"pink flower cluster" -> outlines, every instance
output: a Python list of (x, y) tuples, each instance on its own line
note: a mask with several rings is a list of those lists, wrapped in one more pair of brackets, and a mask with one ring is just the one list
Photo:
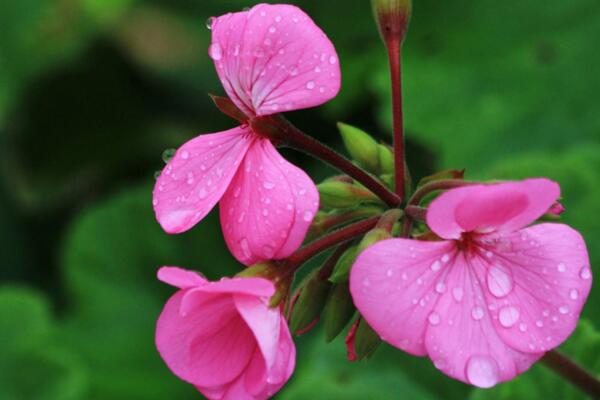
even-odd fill
[[(352, 267), (349, 286), (355, 305), (366, 322), (388, 343), (413, 355), (430, 357), (439, 370), (451, 377), (479, 387), (490, 387), (524, 372), (547, 351), (560, 345), (573, 331), (591, 287), (591, 272), (585, 243), (578, 233), (566, 225), (553, 223), (532, 224), (547, 212), (561, 214), (558, 184), (545, 179), (461, 187), (444, 192), (429, 205), (425, 223), (441, 240), (431, 241), (397, 238), (381, 241), (363, 250)], [(299, 248), (320, 205), (316, 186), (303, 171), (285, 160), (268, 139), (245, 124), (224, 132), (202, 135), (182, 145), (159, 176), (152, 197), (157, 220), (168, 234), (187, 231), (205, 217), (218, 202), (224, 238), (233, 255), (246, 266), (269, 260), (284, 260)], [(280, 389), (290, 377), (295, 365), (295, 347), (280, 308), (268, 305), (277, 288), (265, 278), (227, 278), (211, 283), (196, 273), (173, 267), (162, 267), (159, 279), (179, 289), (168, 301), (157, 323), (156, 345), (164, 361), (179, 378), (193, 385), (209, 399), (267, 399)], [(280, 112), (316, 106), (334, 98), (340, 87), (339, 61), (332, 43), (305, 13), (293, 6), (261, 4), (245, 11), (225, 15), (211, 20), (212, 42), (208, 51), (230, 100), (251, 120)]]

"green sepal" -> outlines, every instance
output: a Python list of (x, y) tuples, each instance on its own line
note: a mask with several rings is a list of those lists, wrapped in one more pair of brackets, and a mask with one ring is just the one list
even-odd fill
[(323, 312), (323, 321), (325, 329), (325, 338), (327, 342), (329, 342), (336, 338), (352, 318), (355, 313), (356, 309), (353, 303), (349, 289), (349, 285), (346, 281), (342, 283), (335, 284), (330, 291), (330, 294)]

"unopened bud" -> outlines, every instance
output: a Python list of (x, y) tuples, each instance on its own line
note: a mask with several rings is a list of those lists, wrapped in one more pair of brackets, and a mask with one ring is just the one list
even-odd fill
[(384, 144), (378, 144), (378, 156), (379, 162), (380, 174), (393, 174), (394, 170), (394, 161), (393, 150), (388, 146)]
[(380, 201), (377, 196), (363, 187), (353, 184), (337, 181), (326, 181), (316, 186), (319, 191), (321, 208), (326, 209), (345, 208), (354, 207), (364, 203), (379, 203)]
[(323, 312), (323, 321), (325, 329), (325, 338), (327, 342), (329, 342), (336, 338), (348, 323), (354, 314), (356, 310), (353, 303), (349, 289), (349, 284), (345, 282), (333, 286)]
[(565, 207), (559, 202), (555, 202), (550, 208), (547, 213), (555, 216), (558, 217), (565, 212)]
[(290, 330), (296, 334), (300, 334), (304, 333), (314, 326), (318, 320), (327, 300), (327, 296), (331, 285), (328, 281), (320, 276), (320, 270), (316, 270), (311, 274), (306, 282), (302, 284), (298, 291), (298, 295), (292, 307), (290, 317)]
[(366, 132), (358, 128), (342, 123), (338, 123), (337, 125), (345, 145), (352, 159), (360, 166), (364, 168), (368, 171), (375, 174), (380, 174), (380, 169), (378, 151), (378, 143)]
[(420, 180), (417, 187), (425, 186), (423, 185), (430, 183), (434, 181), (452, 179), (457, 179), (461, 180), (464, 179), (465, 169), (460, 170), (450, 169), (446, 169), (448, 170), (443, 170), (431, 175), (425, 177)]
[(329, 280), (334, 283), (340, 283), (348, 281), (349, 272), (358, 254), (358, 248), (354, 246), (347, 249), (338, 260), (330, 277)]
[(374, 14), (380, 34), (385, 42), (395, 41), (402, 42), (404, 38), (409, 22), (412, 10), (412, 4), (411, 0), (371, 0)]

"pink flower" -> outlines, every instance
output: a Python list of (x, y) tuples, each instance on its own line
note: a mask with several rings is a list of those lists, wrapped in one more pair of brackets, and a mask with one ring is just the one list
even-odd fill
[[(178, 233), (188, 230), (205, 217), (217, 202), (221, 201), (220, 212), (225, 239), (234, 256), (247, 266), (267, 259), (280, 259), (288, 256), (299, 247), (318, 208), (319, 197), (315, 185), (303, 171), (286, 161), (277, 151), (271, 142), (255, 133), (247, 124), (224, 132), (202, 135), (184, 144), (164, 169), (157, 181), (153, 195), (153, 203), (157, 219), (167, 233)], [(232, 101), (250, 118), (319, 105), (336, 96), (340, 86), (340, 73), (338, 60), (334, 47), (325, 35), (304, 12), (294, 6), (260, 4), (248, 11), (229, 14), (213, 19), (211, 26), (213, 39), (208, 53), (214, 61), (219, 77)]]
[(263, 278), (226, 278), (216, 282), (209, 282), (196, 273), (173, 267), (162, 267), (158, 274), (159, 279), (180, 289), (166, 304), (157, 322), (156, 345), (160, 354), (173, 373), (183, 380), (192, 384), (209, 399), (230, 400), (256, 400), (267, 399), (280, 389), (290, 377), (295, 367), (295, 347), (285, 320), (279, 310), (268, 306), (269, 298), (276, 292), (273, 283)]
[(361, 253), (351, 271), (351, 292), (357, 308), (383, 340), (411, 354), (431, 357), (437, 368), (453, 378), (481, 387), (490, 387), (501, 381), (509, 380), (527, 369), (547, 351), (560, 345), (574, 330), (591, 286), (589, 259), (584, 241), (578, 232), (563, 224), (544, 223), (526, 227), (544, 214), (559, 196), (559, 185), (546, 179), (532, 179), (524, 181), (487, 185), (475, 185), (447, 191), (432, 202), (427, 212), (427, 225), (445, 241), (429, 242), (404, 239), (391, 239), (377, 243)]

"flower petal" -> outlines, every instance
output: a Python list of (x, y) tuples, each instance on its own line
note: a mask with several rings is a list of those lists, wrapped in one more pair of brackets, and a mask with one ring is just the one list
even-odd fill
[(229, 185), (254, 137), (247, 127), (238, 127), (224, 132), (199, 136), (182, 145), (173, 158), (166, 166), (157, 180), (153, 194), (153, 204), (157, 219), (165, 231), (169, 233), (179, 233), (188, 230), (205, 217), (219, 200)]
[(254, 296), (266, 302), (275, 292), (275, 286), (271, 281), (263, 278), (224, 278), (215, 282), (207, 282), (203, 285), (189, 290), (187, 294), (182, 301), (181, 310), (184, 313), (199, 306), (194, 302), (198, 299), (204, 300), (202, 297), (194, 296), (190, 295), (196, 292), (210, 294), (236, 294)]
[(446, 279), (447, 291), (441, 295), (432, 312), (425, 336), (425, 343), (427, 351), (435, 366), (446, 374), (454, 378), (473, 385), (486, 388), (510, 379), (529, 368), (544, 353), (526, 354), (515, 350), (506, 344), (498, 334), (491, 317), (485, 299), (485, 280), (486, 266), (479, 257), (467, 260), (463, 252), (457, 252), (455, 257), (450, 263)]
[(230, 188), (223, 197), (220, 208), (221, 222), (226, 242), (230, 250), (239, 261), (246, 265), (270, 259), (285, 258), (299, 247), (318, 207), (318, 194), (313, 182), (299, 169), (282, 158), (268, 140), (261, 140), (254, 143), (248, 151), (241, 167), (231, 183)]
[[(485, 291), (495, 327), (503, 341), (512, 347), (523, 352), (543, 352), (559, 346), (575, 329), (581, 311), (589, 293), (592, 281), (590, 262), (584, 241), (580, 234), (568, 226), (561, 224), (544, 223), (496, 239), (492, 242), (485, 258), (488, 265), (487, 285), (500, 290)], [(509, 271), (511, 275), (492, 274), (499, 266)], [(515, 283), (507, 286), (507, 278)]]
[(237, 311), (231, 296), (208, 294), (196, 291), (192, 296), (197, 297), (196, 304), (202, 304), (183, 314), (180, 309), (183, 298), (191, 294), (189, 290), (181, 290), (171, 297), (165, 306), (158, 320), (156, 334), (156, 346), (162, 357), (174, 374), (187, 382), (200, 386), (216, 386), (228, 383), (240, 375), (248, 363), (256, 347), (254, 336)]
[(533, 222), (545, 213), (560, 195), (560, 189), (557, 183), (546, 179), (540, 178), (521, 181), (496, 184), (467, 186), (450, 190), (442, 194), (430, 204), (427, 214), (427, 224), (439, 236), (446, 239), (460, 239), (461, 233), (473, 231), (481, 233), (498, 232), (511, 232), (521, 228)]
[(279, 310), (268, 306), (268, 301), (254, 296), (242, 295), (234, 295), (235, 306), (244, 320), (253, 333), (260, 349), (267, 369), (270, 369), (273, 365), (277, 356), (280, 329), (280, 325), (281, 314)]
[(359, 255), (352, 268), (350, 278), (350, 288), (354, 303), (364, 318), (383, 340), (409, 353), (416, 355), (425, 355), (426, 351), (423, 341), (426, 327), (437, 298), (448, 290), (444, 280), (448, 266), (454, 256), (454, 245), (450, 242), (428, 242), (404, 239), (390, 239), (373, 244)]
[(303, 11), (293, 5), (276, 5), (260, 4), (247, 11), (230, 14), (215, 18), (211, 26), (212, 32), (212, 43), (208, 53), (215, 62), (217, 72), (228, 94), (238, 107), (249, 116), (271, 114), (282, 111), (295, 110), (320, 105), (336, 96), (340, 88), (341, 78), (337, 54), (331, 42), (321, 30)]
[(207, 280), (195, 271), (191, 271), (175, 267), (163, 267), (159, 269), (157, 276), (158, 279), (170, 285), (183, 289), (199, 286), (206, 284)]

